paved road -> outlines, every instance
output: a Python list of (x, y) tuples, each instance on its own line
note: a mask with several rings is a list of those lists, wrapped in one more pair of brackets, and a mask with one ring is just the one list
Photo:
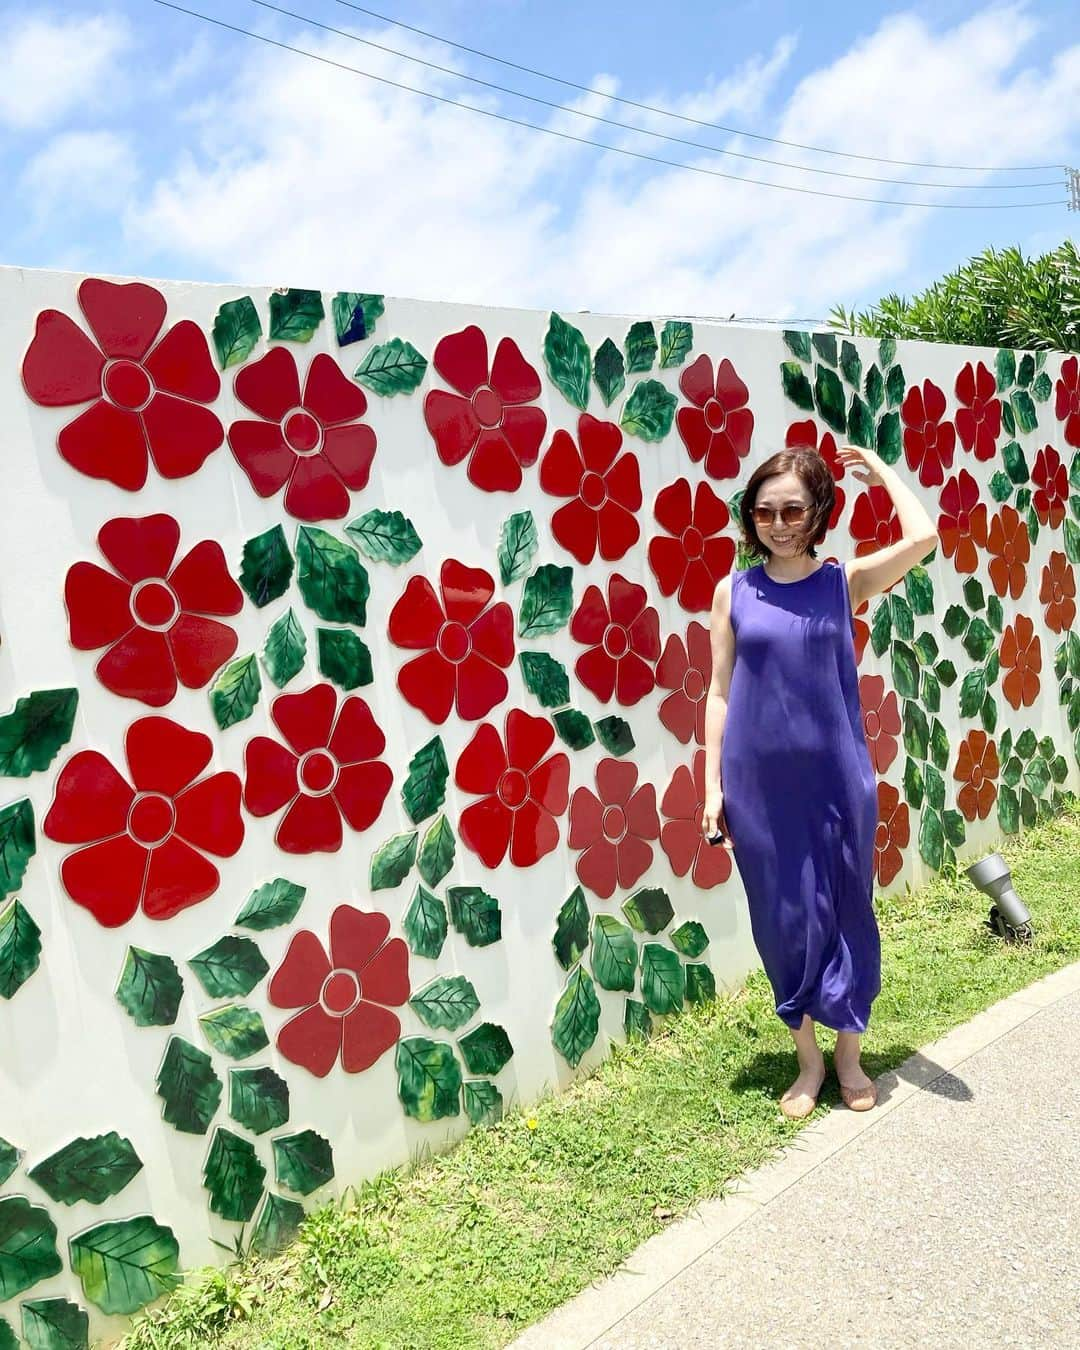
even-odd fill
[(515, 1350), (713, 1350), (717, 1347), (794, 1350), (827, 1344), (843, 1347), (1080, 1347), (1080, 968), (1079, 963), (1048, 977), (952, 1032), (879, 1081), (879, 1107), (862, 1115), (839, 1107), (803, 1131), (777, 1161), (746, 1177), (732, 1195), (710, 1202), (641, 1247), (614, 1277), (585, 1292), (514, 1342)]

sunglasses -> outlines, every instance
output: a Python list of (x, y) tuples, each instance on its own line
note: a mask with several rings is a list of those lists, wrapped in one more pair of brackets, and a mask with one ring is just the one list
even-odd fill
[(803, 522), (810, 508), (796, 505), (787, 505), (777, 512), (765, 507), (755, 506), (750, 510), (755, 525), (766, 526), (773, 524), (774, 515), (779, 514), (784, 526), (795, 526)]

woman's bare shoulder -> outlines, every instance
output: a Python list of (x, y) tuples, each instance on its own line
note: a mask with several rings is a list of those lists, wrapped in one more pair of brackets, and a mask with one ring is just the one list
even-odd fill
[(714, 617), (721, 618), (730, 612), (733, 583), (733, 573), (728, 573), (719, 580), (714, 589), (712, 604), (712, 613)]

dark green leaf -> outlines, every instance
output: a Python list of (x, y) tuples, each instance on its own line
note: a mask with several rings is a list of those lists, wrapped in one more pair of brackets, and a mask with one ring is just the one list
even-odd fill
[(396, 566), (410, 560), (420, 551), (422, 544), (410, 519), (397, 510), (387, 512), (377, 509), (372, 509), (346, 526), (346, 532), (356, 543), (362, 552), (373, 561), (384, 561)]
[(0, 900), (19, 888), (24, 877), (27, 864), (36, 852), (36, 835), (32, 806), (29, 798), (22, 798), (0, 810)]
[(439, 976), (409, 998), (409, 1004), (428, 1027), (438, 1029), (456, 1030), (468, 1022), (480, 1006), (475, 989), (469, 980), (463, 975)]
[(591, 960), (592, 972), (597, 983), (604, 989), (633, 992), (637, 967), (637, 948), (632, 930), (612, 915), (600, 914), (593, 920)]
[(894, 592), (890, 597), (893, 628), (897, 637), (909, 642), (914, 636), (914, 621), (911, 607), (905, 598)]
[(1016, 383), (1020, 386), (1026, 388), (1031, 384), (1035, 374), (1035, 362), (1032, 353), (1025, 353), (1020, 361), (1017, 370)]
[(403, 929), (413, 954), (434, 960), (440, 955), (447, 933), (448, 923), (445, 905), (441, 899), (425, 888), (422, 884), (418, 884), (412, 901), (403, 921)]
[(948, 736), (942, 723), (935, 717), (931, 723), (930, 751), (931, 759), (938, 770), (944, 772), (948, 766), (950, 750)]
[(905, 765), (904, 782), (905, 799), (912, 809), (920, 809), (924, 800), (925, 786), (922, 770), (917, 762), (908, 758)]
[(784, 342), (795, 356), (802, 362), (810, 363), (812, 356), (812, 350), (809, 332), (801, 330), (784, 330), (783, 335)]
[(927, 666), (932, 666), (939, 656), (939, 651), (937, 641), (930, 632), (922, 633), (915, 639), (913, 646), (917, 657), (920, 663)]
[(290, 1097), (288, 1084), (269, 1066), (242, 1069), (232, 1068), (229, 1072), (229, 1113), (232, 1118), (256, 1135), (260, 1135), (287, 1122), (290, 1114)]
[(294, 561), (288, 547), (283, 528), (278, 523), (263, 533), (248, 540), (244, 545), (240, 576), (240, 584), (255, 605), (261, 608), (283, 595), (288, 588), (294, 568)]
[(980, 709), (980, 719), (984, 729), (988, 734), (992, 735), (997, 725), (997, 704), (989, 692), (984, 699)]
[(250, 654), (234, 660), (223, 669), (210, 689), (209, 694), (212, 712), (219, 728), (223, 730), (248, 718), (253, 712), (258, 700), (261, 688), (261, 680), (255, 654)]
[(101, 1224), (70, 1239), (69, 1250), (72, 1269), (80, 1280), (86, 1297), (107, 1314), (130, 1315), (178, 1285), (179, 1246), (172, 1230), (157, 1223), (150, 1215), (142, 1215), (132, 1219)]
[(814, 391), (815, 402), (819, 413), (823, 419), (834, 431), (843, 434), (847, 428), (844, 391), (840, 380), (835, 371), (819, 364), (816, 368)]
[(404, 879), (416, 860), (418, 832), (413, 831), (394, 835), (377, 849), (372, 858), (370, 866), (370, 887), (372, 891), (397, 887)]
[(407, 1037), (398, 1042), (395, 1055), (399, 1097), (408, 1116), (424, 1122), (460, 1114), (461, 1074), (460, 1067), (449, 1044), (432, 1041), (424, 1037)]
[(627, 373), (644, 373), (651, 369), (658, 346), (653, 323), (644, 320), (633, 323), (628, 331), (625, 344)]
[(886, 391), (887, 403), (890, 408), (895, 408), (902, 404), (905, 394), (905, 379), (902, 367), (898, 363), (889, 369), (886, 376)]
[(316, 631), (318, 650), (318, 660), (320, 673), (346, 691), (371, 684), (373, 679), (372, 661), (369, 649), (360, 637), (348, 629), (328, 629), (319, 627)]
[(503, 585), (508, 585), (525, 574), (538, 548), (538, 538), (534, 519), (531, 511), (524, 511), (510, 516), (503, 524), (499, 539), (498, 556), (500, 575)]
[(969, 671), (962, 681), (960, 697), (960, 711), (961, 717), (972, 718), (977, 715), (981, 706), (986, 693), (985, 678), (985, 672), (981, 667)]
[(335, 1173), (331, 1143), (310, 1128), (296, 1134), (275, 1138), (272, 1142), (276, 1182), (297, 1194), (308, 1195), (334, 1178)]
[(589, 912), (581, 885), (575, 887), (560, 909), (553, 941), (556, 958), (564, 970), (569, 970), (582, 956), (588, 944)]
[(825, 332), (816, 332), (811, 335), (812, 344), (818, 355), (830, 365), (835, 367), (837, 363), (837, 346), (835, 334)]
[(279, 1196), (272, 1192), (268, 1192), (252, 1233), (251, 1244), (252, 1249), (266, 1258), (278, 1255), (294, 1241), (304, 1220), (304, 1210), (300, 1203)]
[(1080, 525), (1067, 516), (1063, 523), (1065, 552), (1069, 561), (1075, 564), (1080, 564)]
[(688, 1003), (695, 1004), (713, 1000), (716, 996), (716, 983), (712, 970), (704, 963), (688, 963), (685, 968), (685, 998)]
[(997, 354), (995, 362), (997, 388), (999, 392), (1004, 392), (1015, 383), (1016, 369), (1015, 353), (1010, 349), (1000, 349)]
[(1046, 791), (1050, 784), (1051, 779), (1049, 766), (1043, 757), (1037, 756), (1031, 760), (1024, 770), (1023, 781), (1033, 795), (1040, 796)]
[(922, 676), (921, 694), (922, 700), (927, 710), (932, 713), (940, 712), (941, 702), (941, 687), (936, 677), (928, 670), (924, 670)]
[(945, 810), (942, 814), (942, 823), (946, 840), (955, 848), (959, 848), (963, 846), (966, 840), (966, 835), (964, 819), (960, 813), (954, 810)]
[(622, 353), (611, 339), (607, 337), (598, 349), (593, 360), (593, 375), (605, 404), (608, 408), (625, 387), (625, 369)]
[(864, 382), (864, 393), (868, 406), (875, 415), (879, 412), (885, 398), (885, 389), (884, 380), (877, 365), (873, 363), (867, 371)]
[(882, 415), (878, 420), (876, 449), (885, 464), (893, 465), (900, 459), (902, 444), (899, 416), (896, 412), (889, 412)]
[(1023, 763), (1018, 755), (1012, 754), (1007, 757), (1002, 772), (1002, 779), (1009, 787), (1017, 787), (1021, 780), (1023, 772)]
[(931, 764), (924, 764), (923, 769), (927, 803), (935, 810), (939, 811), (944, 807), (945, 793), (945, 785), (941, 773)]
[(814, 406), (813, 393), (810, 382), (801, 365), (795, 361), (782, 362), (780, 367), (784, 396), (801, 410), (812, 411)]
[(34, 691), (24, 698), (18, 699), (12, 712), (0, 717), (0, 775), (23, 778), (48, 767), (58, 752), (70, 740), (78, 701), (78, 691), (73, 688)]
[(882, 369), (886, 369), (891, 366), (895, 358), (896, 352), (896, 341), (892, 338), (883, 338), (879, 343), (879, 361)]
[(0, 1317), (0, 1350), (18, 1350), (18, 1341), (8, 1322), (4, 1318)]
[(377, 319), (384, 314), (384, 296), (376, 294), (338, 292), (332, 303), (332, 312), (338, 345), (345, 346), (369, 337), (375, 332)]
[(918, 759), (926, 759), (929, 748), (929, 725), (925, 714), (920, 706), (913, 699), (904, 702), (904, 714), (903, 735), (905, 747), (909, 754)]
[(249, 295), (222, 304), (215, 319), (212, 332), (213, 340), (219, 363), (223, 370), (244, 362), (254, 349), (262, 334), (261, 323), (255, 306)]
[(1049, 765), (1051, 776), (1054, 783), (1060, 786), (1066, 779), (1068, 775), (1068, 765), (1064, 756), (1060, 755), (1056, 755), (1051, 761)]
[(571, 404), (583, 411), (588, 407), (590, 372), (590, 357), (588, 345), (580, 330), (565, 321), (558, 314), (551, 312), (543, 349), (545, 360), (551, 379)]
[(620, 758), (635, 748), (635, 741), (629, 724), (622, 718), (616, 715), (609, 715), (594, 722), (596, 736), (603, 747), (611, 754)]
[(215, 1131), (203, 1172), (204, 1186), (210, 1195), (209, 1206), (211, 1211), (230, 1221), (245, 1223), (251, 1220), (262, 1194), (266, 1171), (250, 1142), (222, 1127), (218, 1127)]
[(54, 1202), (70, 1205), (82, 1200), (97, 1205), (120, 1193), (143, 1167), (130, 1141), (114, 1132), (92, 1138), (79, 1137), (31, 1169), (27, 1174)]
[(691, 958), (696, 958), (704, 952), (708, 945), (709, 939), (703, 926), (698, 921), (686, 921), (670, 934), (670, 938), (673, 945), (680, 953)]
[(40, 929), (17, 897), (0, 914), (0, 998), (11, 999), (39, 967), (41, 950)]
[(840, 369), (845, 379), (856, 391), (860, 388), (862, 380), (862, 361), (857, 349), (849, 340), (845, 339), (841, 343), (840, 356)]
[(63, 1266), (56, 1247), (56, 1227), (44, 1209), (33, 1206), (22, 1196), (0, 1197), (0, 1302), (8, 1300), (42, 1280), (60, 1273)]
[(982, 584), (976, 577), (970, 577), (964, 582), (963, 591), (965, 602), (969, 609), (976, 612), (982, 610), (985, 605), (985, 595)]
[(994, 632), (980, 616), (974, 616), (971, 621), (963, 638), (963, 647), (973, 661), (984, 661), (995, 644), (996, 640)]
[(157, 1079), (157, 1092), (164, 1102), (163, 1119), (182, 1132), (204, 1134), (220, 1102), (222, 1091), (222, 1084), (213, 1070), (209, 1056), (182, 1038), (174, 1035), (170, 1038)]
[(447, 889), (451, 922), (456, 930), (463, 934), (470, 946), (483, 947), (501, 939), (501, 911), (498, 901), (479, 887), (473, 886), (454, 886)]
[(248, 938), (226, 935), (191, 959), (189, 963), (207, 994), (214, 998), (247, 996), (268, 972), (269, 967), (257, 945)]
[(958, 605), (950, 605), (946, 611), (942, 621), (944, 630), (949, 638), (956, 638), (962, 636), (967, 628), (969, 617), (965, 609)]
[(642, 983), (642, 992), (645, 1004), (653, 1013), (660, 1014), (673, 1013), (681, 1008), (685, 998), (685, 972), (677, 953), (657, 943), (644, 943), (641, 955)]
[(469, 1072), (478, 1075), (484, 1074), (494, 1076), (501, 1070), (513, 1055), (513, 1049), (504, 1027), (486, 1021), (459, 1039), (458, 1044)]
[(303, 668), (307, 646), (306, 638), (294, 611), (291, 607), (278, 618), (270, 628), (263, 650), (263, 664), (271, 679), (278, 688), (284, 688)]
[(278, 877), (253, 891), (236, 919), (236, 924), (254, 931), (266, 931), (292, 922), (296, 915), (306, 895), (306, 888)]
[(635, 892), (622, 906), (623, 912), (631, 926), (636, 932), (646, 932), (654, 935), (661, 932), (671, 921), (674, 916), (674, 911), (669, 897), (663, 889), (656, 887), (644, 887)]
[(620, 426), (626, 433), (634, 435), (647, 442), (658, 442), (668, 435), (671, 430), (677, 399), (660, 381), (650, 379), (641, 381), (635, 386), (625, 404), (620, 421)]
[(874, 612), (871, 628), (871, 645), (876, 656), (881, 657), (890, 645), (892, 630), (891, 609), (888, 597), (884, 597), (878, 605)]
[(855, 445), (869, 449), (875, 446), (875, 424), (871, 412), (858, 394), (852, 393), (848, 414), (848, 433), (850, 441)]
[(660, 341), (660, 368), (668, 368), (683, 364), (692, 347), (693, 341), (693, 330), (691, 322), (672, 320), (665, 322)]
[(553, 714), (553, 720), (557, 731), (562, 740), (572, 749), (576, 751), (586, 748), (595, 741), (595, 737), (589, 719), (585, 714), (575, 709), (567, 709)]
[(1047, 373), (1043, 370), (1035, 379), (1031, 387), (1033, 397), (1039, 402), (1044, 402), (1049, 398), (1053, 388), (1052, 383)]
[(944, 858), (944, 837), (941, 819), (937, 812), (928, 807), (923, 813), (921, 818), (918, 839), (919, 853), (928, 866), (940, 872)]
[(1019, 485), (1028, 482), (1030, 477), (1027, 461), (1022, 449), (1016, 441), (1010, 441), (1002, 448), (1002, 454), (1008, 476), (1012, 483)]
[(210, 1045), (220, 1053), (237, 1060), (243, 1060), (265, 1048), (269, 1042), (261, 1016), (256, 1010), (239, 1005), (228, 1005), (199, 1016), (199, 1022)]
[[(85, 1310), (61, 1297), (22, 1301), (21, 1308), (23, 1335), (30, 1350), (89, 1350), (89, 1317)], [(16, 1343), (13, 1339), (11, 1343), (14, 1350)], [(4, 1343), (0, 1337), (0, 1347)]]
[(544, 708), (558, 708), (569, 702), (569, 680), (564, 666), (548, 654), (541, 652), (522, 651), (519, 656), (524, 682), (529, 691), (536, 697)]
[(486, 1080), (472, 1080), (464, 1082), (464, 1100), (466, 1111), (473, 1125), (492, 1124), (501, 1119), (503, 1114), (503, 1098), (497, 1087)]
[(321, 618), (327, 621), (362, 626), (366, 623), (366, 605), (370, 591), (368, 575), (355, 550), (322, 529), (303, 524), (298, 531), (296, 547), (299, 589), (306, 604)]
[(628, 1040), (638, 1037), (646, 1039), (652, 1034), (652, 1017), (648, 1010), (643, 1003), (636, 999), (628, 997), (625, 1002), (624, 1015), (624, 1032)]
[(904, 582), (907, 599), (912, 611), (916, 615), (925, 616), (934, 613), (934, 589), (932, 580), (924, 565), (915, 565), (905, 575)]
[(991, 495), (995, 502), (1001, 503), (1008, 500), (1012, 492), (1012, 484), (1008, 476), (1000, 470), (992, 475), (989, 485)]
[(7, 1181), (16, 1169), (22, 1157), (22, 1153), (5, 1139), (0, 1138), (0, 1185)]
[(567, 624), (573, 606), (572, 587), (572, 568), (543, 564), (528, 577), (524, 586), (518, 622), (518, 636), (531, 638), (557, 632)]
[(919, 672), (917, 660), (912, 649), (903, 642), (895, 641), (892, 647), (892, 680), (898, 694), (905, 699), (917, 698), (919, 685)]
[(1037, 823), (1038, 817), (1037, 805), (1031, 793), (1025, 788), (1021, 788), (1020, 795), (1020, 810), (1021, 820), (1026, 828), (1031, 828)]
[(413, 823), (418, 824), (436, 812), (444, 803), (449, 769), (441, 737), (436, 735), (416, 752), (409, 764), (409, 772), (402, 789), (402, 799), (406, 812)]
[(116, 995), (118, 1001), (139, 1027), (168, 1026), (175, 1022), (183, 991), (183, 983), (175, 963), (166, 955), (160, 955), (132, 946), (128, 950)]
[(289, 289), (270, 293), (270, 340), (305, 342), (309, 341), (325, 316), (325, 312), (320, 292), (312, 290)]
[(595, 1042), (599, 1028), (600, 1006), (592, 979), (583, 965), (578, 964), (571, 973), (557, 1003), (552, 1023), (552, 1041), (558, 1051), (571, 1067), (576, 1067), (585, 1053)]
[(456, 851), (456, 843), (453, 831), (445, 815), (440, 815), (426, 831), (417, 856), (417, 866), (421, 876), (428, 886), (434, 887), (442, 881), (452, 868)]
[(411, 343), (395, 337), (387, 343), (376, 345), (368, 350), (359, 366), (354, 370), (354, 377), (359, 383), (383, 397), (412, 393), (420, 385), (427, 371), (428, 361)]
[(951, 660), (946, 659), (939, 662), (935, 668), (935, 674), (942, 685), (947, 688), (951, 688), (955, 682), (957, 674), (954, 664)]

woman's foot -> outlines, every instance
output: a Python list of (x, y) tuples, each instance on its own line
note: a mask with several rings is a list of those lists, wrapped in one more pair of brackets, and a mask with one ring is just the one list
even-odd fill
[(839, 1033), (837, 1040), (837, 1046), (834, 1056), (834, 1067), (839, 1083), (842, 1098), (849, 1109), (860, 1111), (867, 1110), (875, 1105), (877, 1098), (876, 1086), (862, 1068), (859, 1059), (859, 1039), (855, 1033)]
[(779, 1103), (780, 1109), (785, 1116), (792, 1119), (801, 1119), (811, 1114), (816, 1107), (819, 1094), (826, 1075), (825, 1063), (822, 1056), (820, 1063), (801, 1067), (798, 1077), (782, 1096)]

